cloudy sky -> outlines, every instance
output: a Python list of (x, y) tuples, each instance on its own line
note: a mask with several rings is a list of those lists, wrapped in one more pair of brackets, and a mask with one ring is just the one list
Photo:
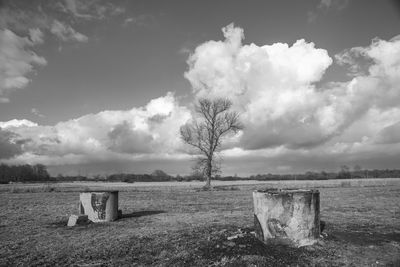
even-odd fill
[(200, 97), (229, 97), (245, 126), (243, 131), (226, 139), (221, 154), (223, 158), (223, 174), (291, 173), (317, 170), (336, 171), (343, 164), (365, 168), (399, 168), (400, 156), (400, 6), (397, 1), (383, 0), (223, 1), (81, 0), (37, 1), (0, 1), (0, 161), (10, 164), (42, 163), (47, 165), (52, 174), (87, 174), (124, 172), (147, 173), (160, 168), (171, 174), (189, 174), (193, 152), (179, 140), (179, 128), (193, 118), (193, 103)]

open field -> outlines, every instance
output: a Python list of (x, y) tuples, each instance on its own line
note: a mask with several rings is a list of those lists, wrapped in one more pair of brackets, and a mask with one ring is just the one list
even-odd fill
[[(151, 188), (155, 190), (163, 190), (172, 187), (198, 188), (204, 185), (204, 181), (199, 181), (179, 182), (175, 181), (165, 182), (137, 182), (133, 183), (115, 182), (107, 182), (109, 183), (90, 181), (78, 181), (76, 182), (50, 183), (26, 183), (0, 184), (0, 192), (8, 192), (12, 191), (16, 192), (33, 191), (40, 191), (45, 187), (50, 187), (58, 191), (78, 191), (86, 188), (95, 189), (99, 189), (103, 188), (114, 189), (122, 191), (129, 191), (136, 188)], [(387, 178), (383, 179), (379, 178), (370, 178), (368, 179), (343, 179), (321, 180), (299, 180), (277, 181), (240, 180), (236, 181), (213, 181), (213, 186), (233, 186), (256, 185), (280, 188), (294, 187), (295, 188), (315, 188), (338, 187), (347, 187), (351, 186), (356, 187), (381, 186), (387, 186), (398, 185), (400, 182), (400, 178)]]
[[(197, 190), (203, 183), (184, 183), (156, 184), (136, 183), (132, 184), (116, 183), (72, 183), (49, 185), (0, 185), (0, 266), (20, 265), (25, 266), (39, 265), (44, 266), (64, 265), (89, 266), (151, 265), (164, 266), (299, 266), (400, 266), (400, 179), (371, 179), (366, 180), (295, 181), (259, 183), (225, 182), (219, 184), (216, 191), (203, 191)], [(264, 246), (249, 234), (230, 242), (226, 238), (235, 234), (239, 228), (249, 232), (253, 229), (252, 190), (268, 187), (315, 187), (321, 190), (321, 219), (326, 222), (326, 236), (316, 245), (297, 249), (280, 246)], [(65, 227), (68, 216), (77, 212), (78, 191), (86, 187), (95, 189), (107, 187), (120, 190), (120, 206), (124, 214), (122, 219), (111, 223), (82, 225), (72, 228)], [(47, 186), (54, 190), (42, 190)]]

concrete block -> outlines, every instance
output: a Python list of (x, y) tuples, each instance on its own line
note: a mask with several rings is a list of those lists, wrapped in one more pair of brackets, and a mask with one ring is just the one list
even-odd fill
[(98, 222), (108, 222), (113, 221), (118, 219), (118, 191), (106, 190), (101, 190), (97, 191), (86, 191), (80, 193), (80, 202), (79, 213), (88, 215), (90, 221), (97, 223)]
[(267, 189), (253, 192), (254, 208), (254, 219), (257, 239), (258, 238), (265, 243), (279, 243), (288, 244), (297, 247), (305, 246), (314, 244), (320, 236), (320, 198), (318, 190), (290, 189), (284, 189), (280, 190), (274, 189)]

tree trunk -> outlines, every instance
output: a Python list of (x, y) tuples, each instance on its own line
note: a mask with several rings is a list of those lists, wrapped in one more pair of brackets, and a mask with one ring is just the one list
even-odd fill
[(204, 188), (209, 189), (211, 188), (211, 184), (212, 168), (212, 159), (208, 159), (207, 163), (206, 176), (206, 186), (205, 184)]
[(211, 177), (207, 175), (206, 179), (206, 183), (204, 187), (204, 188), (209, 189), (211, 188)]

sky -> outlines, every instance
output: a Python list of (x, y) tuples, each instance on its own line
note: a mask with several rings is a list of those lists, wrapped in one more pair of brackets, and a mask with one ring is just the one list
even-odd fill
[(179, 137), (179, 128), (196, 117), (193, 108), (198, 98), (229, 98), (245, 127), (241, 132), (226, 137), (220, 152), (223, 175), (250, 175), (262, 173), (296, 173), (310, 171), (338, 171), (341, 165), (360, 166), (365, 169), (382, 168), (399, 168), (400, 156), (400, 5), (398, 1), (382, 0), (224, 1), (194, 1), (62, 0), (54, 1), (2, 0), (0, 4), (0, 162), (8, 164), (46, 164), (52, 175), (90, 175), (122, 172), (149, 173), (159, 168), (170, 174), (190, 174), (194, 153)]

